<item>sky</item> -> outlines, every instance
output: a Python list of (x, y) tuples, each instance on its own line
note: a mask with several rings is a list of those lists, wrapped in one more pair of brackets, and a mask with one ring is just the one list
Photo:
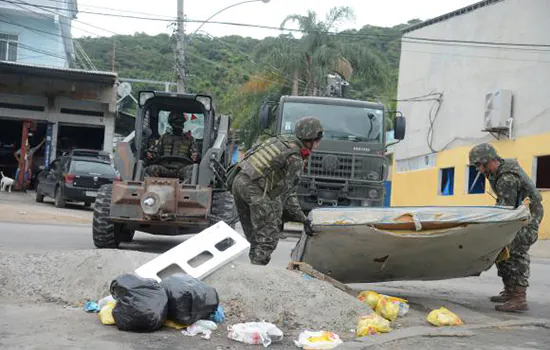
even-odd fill
[[(290, 14), (305, 15), (309, 9), (314, 10), (321, 19), (333, 6), (349, 6), (355, 11), (355, 19), (340, 26), (339, 30), (351, 28), (360, 28), (367, 24), (377, 26), (390, 27), (415, 18), (424, 20), (438, 16), (477, 2), (476, 0), (340, 0), (336, 1), (320, 0), (271, 0), (267, 3), (258, 0), (239, 5), (224, 11), (211, 20), (215, 21), (234, 22), (279, 27), (285, 17)], [(114, 34), (133, 34), (140, 31), (151, 35), (173, 32), (169, 22), (111, 17), (80, 12), (77, 17), (77, 21), (73, 21), (73, 37), (92, 36), (110, 36)], [(177, 15), (177, 0), (156, 0), (152, 1), (138, 0), (84, 0), (78, 2), (79, 11), (86, 11), (172, 19)], [(184, 0), (184, 11), (187, 19), (204, 20), (223, 8), (244, 0)], [(278, 36), (280, 31), (240, 27), (207, 23), (200, 30), (214, 36), (239, 35), (261, 39), (267, 36)], [(199, 24), (187, 23), (185, 31), (189, 34), (195, 31)], [(49, 0), (54, 4), (60, 0)], [(289, 29), (297, 26), (288, 24)]]

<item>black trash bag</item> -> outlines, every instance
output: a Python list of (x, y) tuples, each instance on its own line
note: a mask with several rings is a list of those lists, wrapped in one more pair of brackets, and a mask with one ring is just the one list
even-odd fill
[(211, 314), (217, 310), (219, 302), (218, 293), (214, 288), (184, 273), (177, 273), (164, 278), (160, 283), (165, 289), (168, 296), (168, 319), (178, 324), (185, 325), (191, 325), (197, 321), (203, 319), (210, 319)]
[(111, 295), (117, 301), (112, 313), (116, 324), (117, 328), (124, 331), (154, 331), (160, 329), (167, 318), (168, 308), (168, 300), (166, 292), (162, 286), (153, 279), (144, 279), (134, 275), (128, 274), (123, 274), (112, 281), (110, 288)]

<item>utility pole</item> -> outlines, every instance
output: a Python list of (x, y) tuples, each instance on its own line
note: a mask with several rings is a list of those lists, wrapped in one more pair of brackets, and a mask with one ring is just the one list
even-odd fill
[(115, 69), (115, 63), (116, 47), (116, 39), (113, 38), (113, 43), (112, 60), (112, 70), (114, 73)]
[(176, 42), (176, 49), (175, 60), (176, 68), (178, 73), (177, 88), (178, 93), (186, 93), (186, 74), (185, 67), (184, 44), (184, 0), (178, 0), (177, 13), (177, 19)]

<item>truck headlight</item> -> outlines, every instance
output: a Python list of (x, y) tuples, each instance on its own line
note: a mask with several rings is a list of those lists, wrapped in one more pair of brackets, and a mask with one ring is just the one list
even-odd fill
[(369, 190), (368, 195), (369, 198), (374, 199), (378, 198), (378, 191), (374, 189), (370, 189), (372, 190)]

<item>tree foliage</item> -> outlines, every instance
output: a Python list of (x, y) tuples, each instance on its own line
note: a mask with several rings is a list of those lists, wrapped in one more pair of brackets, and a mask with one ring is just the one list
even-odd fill
[[(324, 88), (327, 73), (336, 72), (350, 79), (349, 97), (357, 99), (376, 100), (388, 103), (396, 96), (401, 30), (415, 21), (389, 28), (366, 26), (358, 30), (347, 30), (338, 32), (338, 27), (353, 17), (353, 12), (348, 7), (336, 7), (321, 19), (311, 10), (305, 15), (289, 15), (281, 25), (294, 22), (305, 32), (300, 37), (284, 33), (276, 37), (268, 37), (262, 40), (238, 36), (214, 37), (202, 33), (186, 38), (186, 66), (188, 74), (188, 91), (211, 94), (215, 101), (217, 113), (232, 115), (235, 127), (240, 129), (242, 140), (250, 145), (260, 133), (257, 116), (261, 103), (265, 101), (276, 101), (281, 95), (296, 93), (303, 95), (319, 94)], [(142, 33), (94, 38), (89, 37), (78, 39), (93, 62), (100, 70), (111, 71), (114, 61), (114, 69), (120, 77), (176, 82), (176, 71), (174, 65), (174, 41), (170, 35), (162, 34), (152, 36)], [(144, 83), (132, 83), (133, 92), (144, 89), (164, 90), (164, 85)], [(133, 111), (132, 101), (126, 101), (122, 108)]]

